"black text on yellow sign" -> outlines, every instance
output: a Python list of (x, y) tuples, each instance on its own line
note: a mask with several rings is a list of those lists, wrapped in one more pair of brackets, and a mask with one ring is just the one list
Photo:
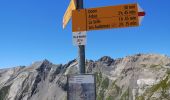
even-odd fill
[(83, 31), (100, 30), (105, 29), (118, 28), (131, 27), (135, 26), (139, 26), (138, 8), (138, 5), (136, 4), (125, 4), (127, 5), (112, 6), (96, 8), (85, 9), (79, 10), (74, 10), (72, 14), (73, 18), (72, 19), (72, 31), (74, 32)]

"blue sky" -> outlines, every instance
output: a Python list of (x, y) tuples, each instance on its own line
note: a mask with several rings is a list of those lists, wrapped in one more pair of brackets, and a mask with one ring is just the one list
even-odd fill
[[(56, 64), (63, 63), (63, 64), (77, 57), (77, 47), (73, 46), (72, 41), (71, 21), (68, 25), (64, 31), (62, 28), (62, 18), (68, 5), (71, 0), (0, 0), (0, 68), (13, 67), (19, 65), (28, 65), (35, 61), (47, 59)], [(86, 58), (89, 59), (96, 60), (103, 56), (110, 56), (114, 58), (125, 57), (123, 56), (132, 55), (138, 53), (156, 53), (170, 55), (170, 22), (169, 18), (170, 14), (170, 6), (169, 8), (170, 1), (166, 0), (102, 0), (84, 0), (84, 7), (86, 8), (115, 5), (131, 3), (139, 3), (141, 7), (146, 11), (146, 15), (140, 27), (104, 30), (87, 32)]]

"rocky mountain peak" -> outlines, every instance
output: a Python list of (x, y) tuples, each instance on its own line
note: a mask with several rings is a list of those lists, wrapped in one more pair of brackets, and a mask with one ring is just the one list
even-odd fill
[(99, 61), (107, 62), (113, 60), (111, 57), (107, 56), (104, 56), (100, 58)]
[[(96, 61), (90, 60), (86, 60), (86, 71), (89, 73), (95, 73), (96, 77), (97, 100), (151, 100), (156, 98), (158, 100), (169, 100), (170, 96), (170, 58), (164, 55), (154, 54), (137, 54), (132, 56), (128, 56), (124, 58), (112, 59), (111, 57), (105, 56)], [(32, 65), (25, 67), (18, 67), (6, 69), (0, 69), (0, 100), (66, 100), (67, 82), (67, 74), (74, 74), (78, 73), (78, 63), (76, 59), (71, 61), (64, 65), (60, 64), (56, 65), (45, 59), (45, 60), (33, 63)]]
[(47, 60), (45, 60), (47, 59), (43, 60), (41, 65), (36, 69), (38, 72), (49, 72), (51, 70), (52, 64), (53, 63), (51, 63)]
[(99, 62), (107, 64), (109, 66), (113, 63), (114, 63), (115, 60), (108, 56), (105, 56), (103, 57), (98, 60)]

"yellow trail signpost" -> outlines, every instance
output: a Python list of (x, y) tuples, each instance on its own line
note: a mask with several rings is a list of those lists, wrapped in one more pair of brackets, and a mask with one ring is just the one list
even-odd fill
[(138, 4), (124, 4), (126, 5), (111, 6), (96, 8), (85, 9), (77, 10), (73, 10), (72, 15), (73, 13), (72, 22), (72, 30), (73, 32), (84, 31), (98, 30), (114, 28), (121, 28), (128, 27), (139, 26), (139, 16), (143, 16), (146, 14), (143, 12), (139, 12), (138, 9)]
[[(82, 99), (85, 100), (96, 100), (96, 90), (95, 86), (96, 84), (94, 75), (90, 75), (86, 74), (85, 65), (85, 55), (86, 35), (86, 31), (97, 30), (109, 29), (114, 28), (121, 28), (139, 26), (141, 22), (141, 19), (145, 16), (145, 12), (140, 7), (138, 4), (127, 4), (115, 6), (108, 6), (104, 7), (94, 8), (83, 9), (83, 0), (71, 0), (69, 7), (67, 9), (65, 14), (63, 18), (63, 27), (64, 29), (72, 16), (72, 22), (73, 42), (77, 47), (78, 45), (78, 55), (79, 53), (78, 62), (79, 70), (80, 74), (73, 76), (68, 76), (67, 82), (69, 87), (68, 86), (69, 90), (67, 93), (67, 99), (70, 100)], [(81, 91), (78, 91), (78, 88), (81, 88)], [(79, 85), (79, 87), (76, 86)]]
[(65, 28), (71, 18), (72, 14), (72, 10), (75, 10), (76, 8), (76, 1), (75, 0), (71, 0), (69, 5), (64, 15), (63, 20), (63, 30)]

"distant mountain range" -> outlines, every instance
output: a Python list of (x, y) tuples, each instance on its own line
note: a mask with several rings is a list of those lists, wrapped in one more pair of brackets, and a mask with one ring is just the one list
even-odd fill
[[(155, 54), (137, 54), (133, 56), (128, 56), (124, 58), (114, 59), (107, 56), (103, 57), (96, 61), (90, 60), (86, 60), (86, 73), (95, 73), (96, 77), (97, 100), (170, 100), (170, 59), (168, 56)], [(67, 100), (67, 81), (66, 76), (69, 74), (77, 74), (79, 69), (78, 68), (78, 64), (76, 59), (64, 65), (60, 64), (57, 65), (52, 63), (47, 60), (36, 62), (29, 66), (19, 66), (14, 68), (4, 69), (0, 69), (0, 100)]]

